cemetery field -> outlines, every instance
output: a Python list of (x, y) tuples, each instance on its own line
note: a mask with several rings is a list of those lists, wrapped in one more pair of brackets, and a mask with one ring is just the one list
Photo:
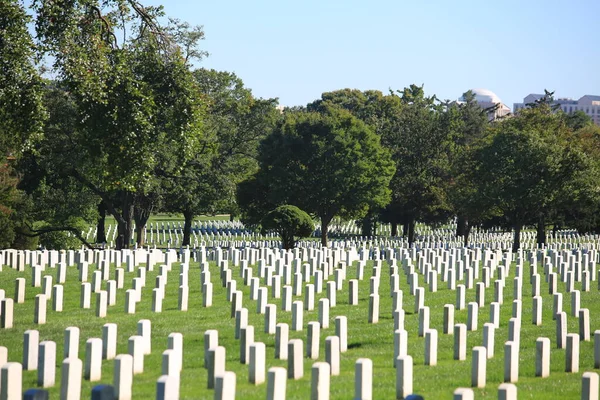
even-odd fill
[[(8, 361), (23, 362), (24, 333), (28, 330), (39, 330), (39, 341), (56, 341), (56, 384), (48, 389), (51, 399), (60, 399), (61, 368), (66, 327), (80, 328), (79, 359), (86, 361), (86, 339), (102, 337), (104, 323), (117, 324), (117, 354), (128, 354), (128, 338), (137, 334), (138, 320), (151, 320), (151, 353), (144, 357), (143, 372), (133, 376), (133, 399), (155, 399), (157, 379), (162, 375), (162, 354), (167, 348), (168, 336), (175, 332), (183, 334), (183, 366), (180, 378), (180, 399), (213, 399), (214, 389), (207, 389), (208, 373), (204, 365), (204, 333), (208, 330), (218, 330), (218, 344), (226, 349), (225, 370), (236, 373), (236, 399), (265, 399), (267, 391), (266, 374), (264, 384), (249, 384), (249, 366), (240, 362), (240, 339), (235, 338), (236, 319), (231, 317), (232, 303), (227, 300), (227, 290), (222, 284), (220, 267), (212, 260), (208, 262), (213, 293), (211, 307), (204, 307), (201, 280), (201, 263), (190, 260), (188, 276), (189, 295), (187, 311), (179, 311), (180, 263), (173, 263), (170, 272), (163, 268), (167, 277), (161, 312), (152, 312), (153, 290), (160, 270), (159, 263), (148, 271), (143, 261), (129, 273), (124, 265), (124, 288), (116, 290), (116, 304), (108, 306), (106, 317), (96, 317), (97, 294), (92, 293), (90, 309), (80, 308), (81, 283), (77, 263), (67, 267), (62, 312), (53, 311), (52, 300), (48, 300), (46, 324), (34, 324), (34, 307), (36, 295), (43, 293), (44, 277), (52, 276), (52, 286), (57, 283), (59, 269), (46, 266), (41, 273), (41, 287), (32, 287), (33, 271), (28, 264), (22, 272), (5, 265), (0, 273), (0, 287), (6, 298), (14, 298), (16, 278), (25, 278), (25, 302), (14, 304), (14, 326), (9, 329), (0, 329), (0, 345), (8, 348)], [(361, 280), (358, 260), (346, 267), (345, 279), (335, 295), (335, 306), (330, 307), (327, 327), (321, 327), (318, 356), (306, 358), (308, 322), (319, 321), (319, 299), (328, 298), (326, 280), (322, 292), (314, 294), (314, 309), (303, 311), (302, 331), (293, 331), (292, 312), (282, 310), (282, 298), (272, 298), (272, 288), (260, 278), (260, 286), (268, 289), (267, 303), (276, 305), (276, 322), (289, 324), (289, 339), (302, 339), (303, 378), (286, 380), (287, 399), (307, 399), (311, 392), (311, 365), (317, 361), (326, 361), (326, 337), (336, 335), (335, 317), (347, 317), (347, 351), (340, 354), (340, 375), (330, 377), (330, 395), (332, 399), (352, 399), (355, 392), (355, 362), (362, 357), (373, 361), (373, 399), (396, 399), (393, 302), (390, 289), (390, 262), (368, 260)], [(417, 267), (418, 281), (424, 295), (423, 305), (430, 310), (430, 328), (438, 331), (437, 365), (425, 366), (425, 338), (419, 336), (419, 314), (415, 310), (415, 298), (402, 265), (398, 262), (399, 288), (402, 292), (402, 308), (405, 314), (404, 325), (408, 338), (407, 352), (414, 361), (413, 391), (429, 399), (450, 398), (457, 387), (471, 387), (472, 347), (483, 346), (484, 323), (490, 322), (490, 303), (497, 301), (493, 278), (482, 299), (477, 299), (475, 286), (465, 289), (464, 310), (457, 303), (457, 290), (451, 290), (438, 274), (436, 293), (432, 291)], [(522, 268), (521, 318), (519, 364), (517, 387), (519, 399), (580, 398), (583, 372), (594, 371), (594, 331), (600, 328), (600, 295), (597, 281), (590, 282), (589, 291), (584, 291), (583, 282), (574, 282), (574, 289), (579, 291), (581, 308), (589, 309), (590, 340), (580, 342), (579, 372), (565, 373), (566, 348), (557, 349), (557, 325), (553, 317), (553, 299), (541, 263), (536, 268), (540, 278), (539, 293), (542, 301), (541, 326), (532, 325), (533, 302), (529, 263), (525, 262)], [(498, 399), (497, 388), (504, 380), (504, 345), (509, 339), (509, 320), (515, 316), (513, 282), (517, 269), (514, 260), (505, 281), (499, 313), (499, 326), (495, 331), (493, 356), (488, 361), (485, 388), (473, 388), (476, 399)], [(239, 270), (230, 260), (228, 265), (238, 290), (242, 292), (242, 306), (248, 310), (248, 325), (254, 326), (254, 342), (263, 342), (266, 347), (266, 370), (275, 366), (288, 368), (288, 361), (275, 358), (275, 334), (265, 333), (265, 315), (257, 313), (257, 300), (251, 300), (251, 286), (245, 284)], [(466, 333), (466, 359), (454, 360), (455, 335), (443, 333), (445, 304), (455, 305), (453, 324), (468, 324), (468, 305), (478, 300), (484, 303), (477, 311), (476, 329)], [(536, 339), (540, 337), (550, 338), (550, 375), (546, 378), (536, 377)], [(567, 283), (559, 279), (556, 288), (562, 295), (562, 309), (566, 314), (567, 333), (580, 333), (579, 319), (572, 315), (571, 294), (567, 292)], [(126, 290), (131, 288), (141, 268), (145, 271), (145, 284), (134, 314), (126, 314)], [(92, 387), (100, 383), (113, 384), (114, 360), (102, 360), (101, 379), (95, 383), (82, 379), (81, 393), (82, 399), (89, 398)], [(379, 317), (377, 323), (369, 323), (369, 305), (373, 273), (379, 276)], [(37, 371), (23, 371), (23, 390), (37, 387)], [(350, 305), (350, 280), (358, 279), (358, 305)], [(302, 284), (302, 295), (291, 298), (306, 305), (307, 284), (317, 284), (312, 276), (310, 281)], [(90, 263), (87, 282), (91, 282), (96, 265)], [(259, 276), (259, 266), (250, 264), (255, 278)], [(114, 279), (115, 264), (110, 266), (110, 279)], [(456, 284), (466, 285), (464, 278)], [(106, 291), (106, 281), (100, 287)]]

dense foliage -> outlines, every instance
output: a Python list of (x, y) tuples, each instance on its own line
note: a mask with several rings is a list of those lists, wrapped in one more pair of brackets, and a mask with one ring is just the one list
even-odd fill
[(266, 214), (261, 221), (262, 231), (276, 231), (281, 237), (283, 249), (290, 249), (295, 247), (299, 239), (310, 236), (314, 229), (313, 221), (307, 213), (295, 206), (291, 205), (282, 205), (271, 211)]
[(379, 137), (367, 126), (347, 111), (325, 102), (318, 112), (302, 111), (285, 113), (284, 119), (269, 136), (262, 141), (259, 148), (259, 171), (240, 187), (239, 202), (247, 220), (258, 222), (264, 214), (275, 206), (286, 204), (295, 205), (319, 218), (321, 225), (321, 243), (327, 246), (328, 225), (336, 215), (350, 218), (364, 216), (370, 205), (383, 206), (389, 201), (389, 181), (395, 170), (388, 152), (381, 146)]

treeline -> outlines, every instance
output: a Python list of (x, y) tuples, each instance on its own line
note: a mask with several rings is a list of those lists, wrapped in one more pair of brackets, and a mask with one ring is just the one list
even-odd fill
[[(228, 213), (258, 225), (265, 214), (283, 204), (294, 204), (320, 220), (323, 244), (327, 244), (327, 227), (335, 216), (359, 220), (368, 236), (380, 221), (391, 223), (394, 235), (405, 234), (412, 243), (416, 221), (437, 224), (458, 218), (457, 234), (467, 242), (470, 228), (476, 225), (506, 226), (518, 233), (524, 226), (536, 225), (542, 243), (546, 227), (573, 227), (585, 232), (598, 230), (600, 131), (584, 114), (567, 115), (552, 110), (550, 94), (518, 115), (491, 122), (469, 92), (464, 103), (441, 102), (416, 85), (396, 92), (342, 90), (323, 94), (320, 99), (306, 106), (278, 110), (276, 99), (257, 99), (235, 74), (193, 67), (206, 55), (200, 48), (204, 30), (177, 20), (167, 20), (161, 7), (144, 7), (134, 0), (76, 0), (59, 5), (49, 0), (38, 0), (27, 10), (19, 0), (7, 0), (0, 9), (3, 37), (0, 41), (0, 154), (6, 159), (0, 165), (0, 248), (73, 247), (86, 243), (80, 232), (91, 223), (98, 226), (97, 242), (104, 242), (104, 217), (111, 214), (118, 223), (117, 248), (131, 246), (134, 225), (141, 232), (153, 212), (181, 213), (185, 216), (184, 245), (188, 244), (193, 218), (200, 214)], [(35, 42), (27, 27), (35, 24)], [(144, 235), (136, 235), (140, 246)]]
[(597, 232), (600, 226), (598, 218), (599, 204), (600, 129), (583, 113), (568, 115), (554, 109), (552, 93), (546, 92), (545, 96), (518, 114), (499, 119), (490, 118), (496, 110), (480, 108), (472, 92), (465, 93), (463, 102), (442, 102), (425, 95), (422, 87), (413, 85), (403, 90), (386, 94), (376, 91), (342, 90), (323, 94), (322, 98), (301, 109), (286, 112), (273, 131), (260, 145), (258, 155), (259, 171), (239, 186), (238, 199), (245, 219), (258, 223), (262, 214), (280, 203), (295, 204), (321, 219), (323, 245), (327, 243), (327, 226), (334, 215), (360, 219), (364, 235), (370, 235), (378, 221), (391, 223), (393, 237), (401, 230), (411, 244), (415, 239), (415, 222), (441, 224), (456, 218), (458, 235), (467, 243), (472, 226), (499, 226), (514, 230), (514, 250), (518, 249), (520, 231), (527, 226), (536, 226), (540, 245), (546, 241), (546, 228), (572, 227), (584, 232)]

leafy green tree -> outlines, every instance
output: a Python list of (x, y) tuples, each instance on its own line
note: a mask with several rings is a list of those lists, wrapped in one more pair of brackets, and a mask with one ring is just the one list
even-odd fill
[(450, 172), (449, 184), (447, 188), (448, 201), (457, 219), (456, 237), (463, 237), (464, 246), (468, 245), (469, 234), (472, 226), (482, 222), (489, 214), (490, 210), (482, 206), (477, 195), (477, 189), (471, 173), (473, 166), (472, 155), (476, 145), (486, 134), (488, 126), (488, 110), (482, 108), (476, 101), (475, 95), (469, 90), (463, 96), (464, 102), (459, 103), (455, 102), (446, 104), (446, 109), (441, 116), (442, 129), (449, 133), (450, 141), (448, 149)]
[(271, 211), (264, 216), (261, 222), (263, 231), (276, 231), (281, 237), (283, 249), (291, 249), (295, 247), (299, 239), (310, 236), (315, 228), (312, 220), (308, 214), (297, 207), (292, 205), (282, 205)]
[(202, 106), (195, 82), (175, 41), (155, 21), (163, 14), (159, 8), (142, 7), (138, 2), (113, 0), (100, 3), (92, 0), (78, 0), (60, 5), (48, 0), (38, 0), (36, 4), (38, 35), (47, 53), (54, 57), (54, 67), (61, 83), (68, 91), (77, 107), (78, 129), (65, 139), (65, 149), (72, 156), (54, 160), (61, 175), (72, 177), (85, 186), (101, 199), (109, 213), (114, 216), (118, 224), (117, 248), (127, 248), (131, 243), (134, 208), (136, 193), (150, 193), (156, 175), (175, 174), (195, 153), (202, 134), (201, 125)]
[(216, 142), (217, 152), (212, 164), (215, 174), (225, 177), (226, 194), (224, 203), (219, 207), (228, 211), (235, 211), (235, 188), (237, 184), (252, 175), (258, 168), (257, 160), (258, 148), (260, 141), (270, 134), (281, 115), (277, 108), (277, 99), (264, 99), (254, 97), (250, 89), (244, 86), (243, 81), (233, 73), (204, 69), (197, 69), (193, 73), (208, 108), (205, 124), (207, 137), (213, 138)]
[[(564, 194), (560, 196), (556, 214), (553, 220), (554, 232), (564, 226), (575, 228), (582, 233), (600, 233), (600, 188), (597, 184), (600, 179), (600, 127), (593, 124), (585, 124), (574, 132), (568, 143), (572, 157), (571, 166), (575, 169), (575, 173), (570, 181), (565, 183), (563, 190)], [(567, 125), (572, 127), (569, 120), (567, 115)]]
[(323, 93), (320, 99), (313, 102), (307, 105), (307, 110), (318, 112), (323, 103), (333, 104), (348, 111), (354, 116), (362, 121), (366, 124), (380, 136), (384, 135), (383, 132), (388, 126), (387, 121), (391, 109), (398, 104), (397, 97), (391, 94), (386, 96), (380, 91), (374, 90), (360, 91), (356, 89), (343, 89), (335, 91)]
[(169, 23), (166, 30), (174, 42), (178, 45), (181, 50), (182, 55), (186, 64), (190, 64), (194, 61), (199, 61), (208, 56), (209, 53), (199, 48), (199, 42), (204, 40), (205, 36), (203, 26), (192, 26), (187, 22), (174, 18), (169, 18)]
[(412, 85), (400, 92), (400, 105), (392, 116), (389, 127), (382, 131), (382, 144), (389, 149), (396, 166), (396, 172), (391, 182), (392, 199), (387, 211), (387, 219), (394, 224), (401, 222), (404, 226), (404, 232), (408, 237), (409, 244), (415, 241), (415, 225), (417, 221), (436, 223), (446, 220), (450, 214), (450, 207), (447, 197), (447, 188), (450, 169), (448, 154), (448, 147), (451, 143), (450, 132), (444, 129), (440, 121), (442, 108), (435, 97), (425, 97), (423, 87)]
[(93, 248), (92, 244), (87, 241), (82, 234), (96, 217), (96, 207), (97, 198), (94, 194), (87, 190), (77, 181), (71, 178), (62, 178), (44, 177), (34, 190), (29, 196), (30, 202), (30, 208), (27, 212), (31, 219), (25, 225), (27, 229), (22, 232), (22, 236), (39, 237), (39, 243), (46, 248), (53, 249), (71, 249), (78, 248), (83, 244), (89, 248)]
[(17, 164), (21, 177), (19, 187), (27, 196), (27, 216), (21, 222), (25, 228), (22, 232), (23, 236), (40, 237), (39, 243), (49, 248), (72, 248), (83, 243), (90, 246), (81, 235), (81, 231), (96, 220), (98, 197), (74, 178), (62, 174), (55, 168), (61, 159), (72, 157), (68, 152), (68, 143), (65, 147), (65, 137), (72, 134), (77, 128), (76, 113), (76, 106), (67, 92), (52, 82), (47, 82), (43, 91), (43, 103), (47, 114), (42, 137), (24, 151)]
[(520, 249), (520, 234), (524, 225), (538, 224), (538, 243), (543, 244), (545, 240), (545, 232), (546, 218), (556, 210), (563, 196), (568, 196), (576, 175), (581, 171), (581, 163), (577, 162), (577, 153), (567, 145), (571, 136), (561, 116), (553, 112), (550, 106), (542, 104), (536, 107), (521, 111), (517, 117), (501, 121), (493, 126), (491, 137), (475, 152), (475, 173), (479, 197), (487, 202), (486, 208), (496, 208), (507, 220), (514, 230), (513, 251)]
[(7, 156), (16, 157), (34, 141), (38, 139), (45, 116), (42, 103), (41, 80), (34, 63), (35, 47), (26, 25), (32, 21), (19, 0), (5, 0), (0, 5), (0, 29), (2, 33), (0, 41), (0, 109), (0, 151), (3, 158)]
[(205, 69), (196, 69), (193, 74), (206, 107), (206, 114), (203, 120), (204, 139), (194, 157), (189, 160), (181, 171), (167, 182), (167, 204), (170, 211), (183, 213), (185, 219), (183, 245), (189, 245), (192, 222), (195, 215), (212, 214), (219, 212), (236, 213), (235, 191), (236, 185), (255, 172), (258, 168), (256, 159), (258, 144), (272, 129), (279, 116), (276, 99), (256, 99), (238, 76), (232, 73)]
[(45, 114), (42, 103), (41, 88), (41, 81), (34, 64), (35, 46), (26, 25), (31, 21), (20, 1), (14, 0), (5, 0), (0, 5), (0, 122), (0, 203), (0, 248), (28, 246), (28, 242), (19, 235), (24, 229), (23, 223), (30, 218), (26, 213), (26, 196), (18, 187), (21, 173), (15, 170), (16, 164), (20, 161), (23, 152), (32, 146), (39, 138)]
[(0, 165), (0, 248), (9, 248), (15, 239), (15, 217), (16, 209), (20, 202), (21, 193), (16, 188), (18, 181), (9, 165), (4, 163)]
[(239, 188), (238, 198), (245, 220), (260, 221), (265, 213), (281, 204), (292, 204), (318, 217), (321, 223), (321, 244), (326, 247), (329, 224), (334, 216), (356, 218), (365, 214), (370, 204), (384, 206), (389, 199), (388, 183), (395, 170), (389, 154), (380, 144), (378, 136), (368, 127), (345, 110), (324, 102), (318, 112), (285, 112), (283, 121), (279, 123), (273, 133), (261, 142), (258, 155), (260, 169), (257, 174)]
[[(324, 102), (338, 106), (348, 111), (354, 116), (369, 126), (378, 136), (383, 137), (387, 136), (393, 124), (401, 106), (399, 97), (391, 93), (385, 96), (381, 91), (373, 90), (361, 91), (354, 89), (344, 89), (335, 91), (323, 93), (320, 99), (311, 103), (306, 107), (310, 111), (318, 111)], [(375, 234), (377, 221), (382, 216), (382, 207), (370, 204), (368, 212), (356, 222), (361, 225), (363, 236), (371, 236)], [(392, 221), (392, 235), (397, 236), (397, 226), (393, 218), (389, 219), (390, 213), (384, 213), (384, 219)]]

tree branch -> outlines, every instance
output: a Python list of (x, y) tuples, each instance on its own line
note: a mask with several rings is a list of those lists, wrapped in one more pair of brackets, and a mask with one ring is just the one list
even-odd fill
[(70, 171), (72, 172), (72, 176), (85, 186), (89, 188), (92, 192), (99, 196), (104, 202), (107, 209), (112, 216), (116, 219), (119, 224), (125, 224), (126, 222), (120, 213), (118, 213), (108, 195), (91, 182), (80, 173), (74, 168)]
[(104, 26), (107, 37), (112, 37), (114, 43), (110, 44), (112, 45), (116, 48), (118, 49), (118, 44), (116, 35), (112, 32), (109, 22), (107, 21), (105, 17), (103, 17), (99, 8), (93, 5), (90, 6), (91, 10), (96, 13), (97, 17), (97, 18), (101, 20)]
[(81, 234), (77, 228), (69, 226), (52, 227), (37, 229), (33, 229), (33, 227), (28, 224), (28, 228), (31, 233), (21, 231), (20, 233), (24, 236), (31, 237), (37, 237), (42, 235), (46, 233), (67, 231), (72, 233), (76, 237), (89, 249), (99, 249), (91, 245)]

